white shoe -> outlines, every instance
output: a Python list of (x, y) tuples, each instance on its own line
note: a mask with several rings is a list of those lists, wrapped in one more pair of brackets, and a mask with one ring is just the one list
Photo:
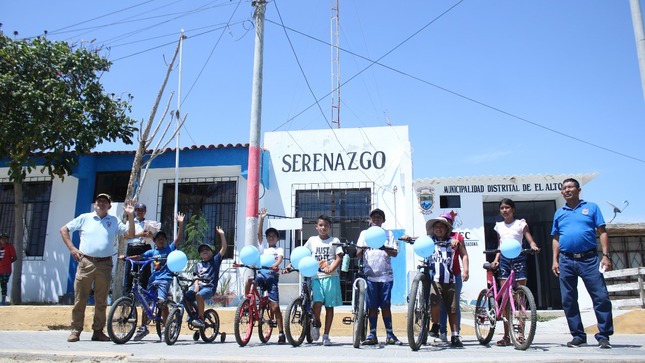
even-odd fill
[(313, 325), (311, 328), (311, 336), (313, 341), (317, 341), (320, 337), (320, 326), (316, 326), (316, 325), (315, 321)]
[(146, 326), (141, 326), (138, 330), (136, 334), (133, 339), (135, 341), (141, 341), (145, 336), (149, 334), (149, 332)]
[(323, 338), (323, 346), (331, 346), (332, 344), (332, 343), (328, 336), (326, 335), (324, 335)]
[(434, 341), (436, 343), (447, 343), (448, 341), (447, 337), (447, 333), (441, 333), (440, 332), (439, 337), (435, 338)]

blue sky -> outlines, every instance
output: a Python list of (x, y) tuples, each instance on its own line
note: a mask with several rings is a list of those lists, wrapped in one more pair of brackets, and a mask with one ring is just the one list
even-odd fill
[[(393, 125), (409, 125), (413, 153), (414, 178), (533, 174), (598, 173), (598, 177), (583, 188), (583, 198), (599, 204), (608, 222), (613, 215), (608, 200), (621, 207), (626, 199), (630, 205), (614, 222), (645, 222), (645, 149), (643, 145), (645, 105), (628, 0), (458, 1), (388, 1), (340, 0), (341, 128)], [(188, 116), (180, 145), (248, 143), (249, 132), (254, 36), (251, 1), (220, 0), (90, 1), (63, 0), (47, 2), (27, 0), (0, 3), (0, 19), (4, 33), (19, 32), (19, 37), (36, 36), (47, 30), (51, 40), (90, 41), (103, 46), (114, 65), (103, 78), (107, 92), (134, 95), (132, 118), (147, 119), (182, 27), (188, 37), (184, 44), (181, 93), (183, 114)], [(329, 128), (331, 115), (331, 69), (330, 32), (331, 0), (277, 0), (267, 4), (265, 31), (262, 132)], [(167, 91), (178, 91), (178, 70), (173, 71)], [(104, 144), (98, 150), (125, 150), (128, 145)], [(170, 108), (178, 107), (174, 98)]]

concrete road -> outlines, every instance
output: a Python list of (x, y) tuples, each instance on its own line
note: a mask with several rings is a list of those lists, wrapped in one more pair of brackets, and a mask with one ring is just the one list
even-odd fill
[(65, 342), (69, 331), (0, 331), (0, 362), (42, 362), (47, 361), (70, 362), (207, 362), (371, 362), (417, 362), (421, 361), (480, 362), (519, 362), (523, 361), (540, 362), (579, 362), (583, 361), (612, 362), (645, 362), (645, 336), (636, 334), (614, 335), (611, 340), (614, 349), (608, 350), (598, 348), (595, 341), (590, 341), (588, 346), (577, 348), (567, 348), (566, 343), (571, 337), (564, 333), (555, 333), (547, 329), (541, 333), (540, 328), (531, 347), (524, 352), (511, 347), (481, 346), (474, 336), (463, 336), (464, 348), (457, 348), (435, 345), (424, 346), (417, 352), (413, 352), (407, 345), (397, 346), (378, 346), (353, 348), (350, 337), (332, 337), (333, 345), (328, 347), (315, 343), (294, 347), (276, 344), (277, 336), (273, 336), (269, 344), (261, 344), (256, 335), (246, 347), (239, 347), (232, 334), (228, 334), (225, 342), (204, 343), (200, 341), (194, 342), (191, 335), (182, 335), (174, 346), (169, 346), (150, 335), (141, 341), (118, 345), (111, 342), (90, 342), (91, 333), (81, 334), (81, 341), (76, 343)]

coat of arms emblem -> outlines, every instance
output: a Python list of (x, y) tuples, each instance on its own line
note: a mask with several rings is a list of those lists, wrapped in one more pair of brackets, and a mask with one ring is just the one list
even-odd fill
[(422, 214), (428, 214), (432, 213), (432, 209), (434, 205), (434, 188), (430, 187), (421, 187), (417, 189), (417, 195), (420, 209)]

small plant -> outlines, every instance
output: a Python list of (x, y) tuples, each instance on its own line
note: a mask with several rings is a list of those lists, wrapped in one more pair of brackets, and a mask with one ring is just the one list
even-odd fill
[(198, 245), (202, 244), (206, 237), (209, 228), (208, 223), (204, 215), (203, 211), (200, 210), (199, 212), (191, 217), (185, 228), (186, 239), (186, 243), (183, 249), (189, 260), (193, 260), (195, 261), (200, 260), (198, 249)]
[(231, 295), (235, 294), (234, 293), (231, 288), (232, 286), (232, 278), (229, 274), (227, 276), (220, 279), (219, 281), (218, 288), (216, 294), (222, 296)]

